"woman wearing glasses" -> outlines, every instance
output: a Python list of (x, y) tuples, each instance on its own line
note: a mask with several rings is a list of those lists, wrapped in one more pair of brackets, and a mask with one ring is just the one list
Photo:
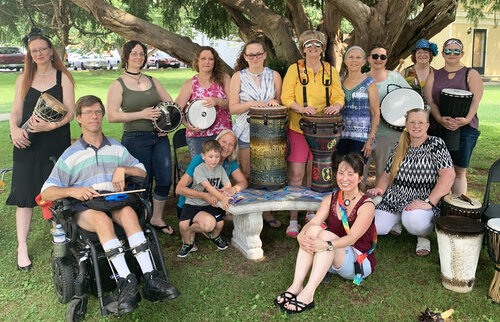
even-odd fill
[(427, 111), (418, 108), (410, 110), (406, 114), (405, 130), (401, 134), (397, 147), (391, 151), (384, 172), (378, 180), (375, 188), (367, 190), (370, 195), (383, 195), (382, 201), (376, 206), (375, 215), (375, 223), (378, 235), (387, 235), (396, 224), (402, 224), (410, 234), (417, 236), (416, 254), (421, 257), (430, 254), (430, 242), (427, 236), (433, 229), (433, 218), (440, 212), (436, 206), (442, 197), (449, 193), (454, 177), (454, 172), (451, 158), (444, 142), (441, 138), (427, 135), (427, 130), (429, 126), (429, 116)]
[[(448, 130), (453, 131), (460, 129), (460, 134), (459, 147), (457, 151), (450, 151), (456, 174), (455, 181), (452, 188), (452, 193), (463, 194), (467, 193), (467, 188), (466, 169), (468, 168), (471, 156), (479, 135), (478, 127), (479, 123), (477, 113), (480, 101), (482, 97), (484, 88), (483, 83), (479, 74), (475, 69), (465, 67), (461, 63), (461, 59), (464, 55), (462, 42), (459, 39), (451, 38), (444, 43), (442, 52), (445, 62), (445, 66), (431, 74), (427, 79), (425, 89), (425, 95), (428, 103), (431, 107), (431, 113), (435, 120), (443, 127)], [(464, 90), (472, 92), (473, 98), (468, 112), (465, 117), (461, 117), (453, 118), (445, 116), (441, 116), (440, 107), (440, 91), (445, 88), (450, 88)]]
[[(279, 73), (265, 66), (266, 58), (267, 57), (264, 46), (259, 40), (253, 40), (246, 43), (243, 47), (236, 63), (235, 70), (230, 83), (229, 110), (231, 114), (236, 114), (233, 126), (233, 130), (238, 138), (239, 154), (239, 164), (244, 175), (248, 182), (250, 178), (250, 127), (247, 120), (250, 107), (263, 107), (270, 106), (275, 107), (280, 106), (280, 99), (282, 80)], [(281, 226), (281, 222), (272, 217), (268, 211), (263, 214), (264, 221), (271, 227), (278, 228)]]
[[(307, 170), (307, 181), (310, 183), (312, 154), (299, 125), (301, 114), (338, 114), (344, 103), (344, 93), (342, 89), (338, 71), (328, 63), (321, 59), (326, 47), (326, 36), (320, 31), (309, 30), (302, 33), (299, 38), (299, 48), (304, 58), (289, 67), (284, 79), (281, 99), (284, 105), (289, 107), (289, 128), (287, 132), (287, 138), (289, 142), (288, 169), (288, 184), (301, 186), (306, 170), (306, 164), (310, 161)], [(300, 230), (298, 223), (298, 212), (293, 210), (290, 214), (290, 222), (286, 234), (290, 237), (297, 237)], [(307, 215), (306, 220), (312, 219), (313, 215)]]
[[(388, 55), (386, 46), (380, 43), (376, 43), (370, 47), (368, 59), (370, 70), (367, 75), (375, 79), (378, 91), (379, 105), (388, 93), (400, 87), (410, 88), (410, 87), (404, 78), (398, 73), (394, 71), (387, 70), (386, 67)], [(398, 141), (400, 133), (386, 125), (384, 122), (380, 122), (376, 132), (376, 147), (374, 152), (374, 156), (376, 168), (376, 176), (377, 180), (382, 175), (390, 150)]]
[(172, 176), (170, 144), (166, 133), (160, 133), (155, 131), (151, 122), (160, 116), (160, 110), (153, 107), (160, 102), (172, 101), (172, 97), (155, 78), (142, 74), (141, 69), (146, 64), (147, 54), (147, 47), (139, 41), (128, 41), (123, 48), (122, 59), (123, 75), (112, 83), (108, 91), (107, 102), (107, 117), (109, 122), (114, 123), (123, 122), (124, 131), (121, 142), (134, 157), (144, 164), (147, 172), (147, 182), (151, 183), (154, 177), (155, 183), (153, 194), (153, 213), (150, 223), (168, 235), (173, 233), (173, 229), (163, 221), (163, 211), (169, 192)]
[[(23, 41), (27, 49), (24, 66), (24, 73), (19, 76), (16, 82), (14, 101), (10, 116), (10, 128), (11, 138), (14, 145), (13, 158), (13, 173), (11, 191), (6, 203), (17, 206), (16, 215), (16, 222), (18, 246), (17, 270), (31, 270), (32, 264), (28, 255), (27, 238), (30, 227), (33, 209), (36, 205), (35, 198), (40, 192), (41, 187), (50, 174), (54, 164), (48, 157), (58, 158), (70, 144), (70, 128), (68, 123), (73, 119), (74, 107), (74, 79), (64, 66), (50, 39), (37, 28), (33, 28)], [(67, 114), (60, 122), (47, 122), (31, 114), (42, 92), (48, 93), (63, 103), (68, 110)], [(28, 131), (21, 127), (26, 121), (29, 125)]]

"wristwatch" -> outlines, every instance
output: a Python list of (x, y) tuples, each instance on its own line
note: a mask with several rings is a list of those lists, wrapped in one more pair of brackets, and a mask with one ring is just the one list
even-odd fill
[(437, 207), (427, 198), (423, 201), (431, 205), (432, 209), (433, 208)]
[(328, 246), (327, 250), (329, 251), (333, 251), (334, 248), (332, 243), (331, 241), (327, 241)]

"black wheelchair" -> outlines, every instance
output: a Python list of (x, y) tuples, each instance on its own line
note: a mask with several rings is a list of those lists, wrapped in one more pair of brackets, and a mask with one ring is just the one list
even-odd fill
[[(83, 320), (87, 310), (88, 297), (87, 292), (96, 295), (99, 301), (101, 313), (104, 317), (111, 313), (118, 317), (117, 300), (117, 276), (112, 265), (108, 260), (96, 234), (78, 227), (72, 217), (73, 210), (72, 205), (73, 201), (69, 199), (60, 199), (52, 203), (51, 211), (53, 219), (57, 224), (61, 224), (66, 233), (67, 243), (63, 246), (54, 244), (54, 248), (51, 255), (52, 278), (59, 301), (64, 304), (70, 302), (66, 314), (66, 321), (78, 321)], [(130, 205), (138, 215), (140, 225), (143, 229), (147, 242), (149, 253), (154, 269), (158, 271), (167, 282), (168, 280), (167, 271), (156, 231), (149, 223), (152, 213), (151, 202), (140, 195), (134, 204)], [(122, 244), (128, 266), (138, 279), (142, 276), (142, 272), (136, 260), (134, 259), (123, 228), (115, 223), (114, 227), (116, 235)], [(142, 184), (143, 178), (133, 177), (127, 179), (128, 185), (126, 190), (132, 190), (137, 188)], [(177, 293), (173, 298), (177, 297), (181, 293)]]

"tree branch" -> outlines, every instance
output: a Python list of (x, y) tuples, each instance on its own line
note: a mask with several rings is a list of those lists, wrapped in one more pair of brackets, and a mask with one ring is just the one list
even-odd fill
[(286, 0), (287, 16), (292, 24), (295, 33), (298, 38), (304, 31), (313, 29), (311, 21), (309, 17), (306, 13), (302, 4), (302, 0)]

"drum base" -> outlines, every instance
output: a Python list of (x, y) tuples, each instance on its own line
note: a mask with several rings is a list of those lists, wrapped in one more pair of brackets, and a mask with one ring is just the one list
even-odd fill
[(286, 183), (280, 184), (266, 184), (251, 182), (249, 182), (249, 188), (262, 189), (266, 189), (271, 191), (275, 191), (278, 190), (283, 187), (286, 186)]
[(456, 292), (462, 293), (466, 293), (470, 292), (473, 288), (475, 280), (475, 278), (468, 280), (465, 281), (456, 279), (450, 279), (441, 274), (443, 287), (449, 290)]
[(500, 304), (500, 264), (496, 264), (494, 276), (489, 289), (488, 296), (493, 302)]

